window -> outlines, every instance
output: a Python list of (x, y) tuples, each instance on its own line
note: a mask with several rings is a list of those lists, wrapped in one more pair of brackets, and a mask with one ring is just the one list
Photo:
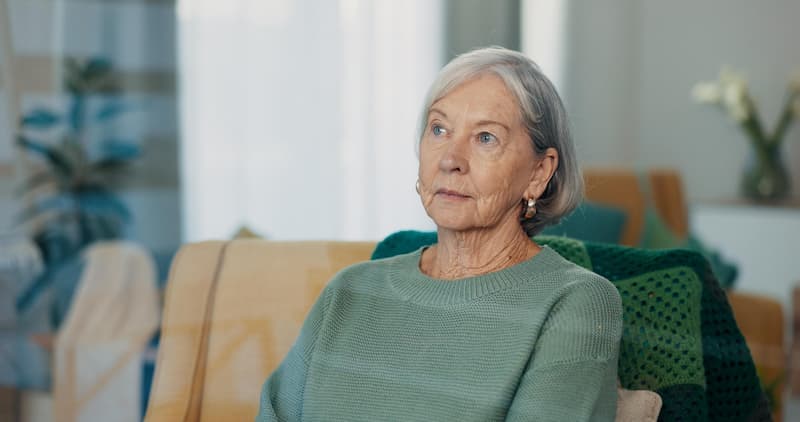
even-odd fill
[(196, 0), (179, 2), (179, 77), (182, 142), (180, 147), (185, 241), (230, 237), (242, 224), (272, 239), (377, 239), (402, 228), (432, 228), (414, 189), (417, 167), (415, 151), (417, 117), (427, 88), (442, 64), (442, 15), (440, 1), (290, 0)]

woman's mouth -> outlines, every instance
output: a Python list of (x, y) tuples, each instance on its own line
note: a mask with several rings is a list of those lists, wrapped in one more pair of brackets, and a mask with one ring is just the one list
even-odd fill
[(446, 199), (458, 200), (467, 199), (471, 197), (461, 193), (457, 191), (446, 189), (440, 189), (436, 191), (436, 195), (442, 197)]

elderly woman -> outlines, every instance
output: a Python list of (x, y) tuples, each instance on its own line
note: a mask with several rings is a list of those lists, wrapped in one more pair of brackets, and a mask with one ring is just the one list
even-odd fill
[(417, 189), (426, 212), (438, 226), (438, 243), (405, 255), (355, 265), (342, 271), (331, 281), (312, 308), (290, 353), (264, 384), (257, 420), (385, 420), (486, 421), (501, 420), (548, 421), (613, 420), (615, 416), (617, 363), (622, 324), (621, 300), (614, 286), (606, 280), (563, 259), (554, 250), (537, 245), (531, 237), (572, 210), (582, 197), (582, 181), (568, 130), (564, 108), (553, 86), (530, 59), (519, 53), (499, 48), (485, 48), (457, 57), (442, 70), (429, 91), (421, 117)]

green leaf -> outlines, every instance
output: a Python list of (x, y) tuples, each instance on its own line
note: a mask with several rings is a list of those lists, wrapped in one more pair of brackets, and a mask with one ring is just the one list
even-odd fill
[(131, 216), (127, 206), (108, 189), (103, 186), (96, 184), (86, 184), (79, 187), (76, 193), (76, 198), (82, 209), (88, 210), (94, 213), (109, 214), (118, 216), (121, 220), (126, 222), (130, 221)]
[(88, 216), (86, 223), (88, 228), (88, 232), (92, 242), (93, 241), (113, 238), (115, 234), (110, 228), (106, 223), (105, 225), (102, 217), (94, 216)]
[(128, 166), (130, 162), (125, 160), (111, 159), (102, 159), (91, 164), (90, 169), (90, 173), (99, 172), (109, 172), (118, 171)]
[(45, 184), (50, 183), (58, 183), (59, 179), (51, 172), (45, 171), (40, 171), (32, 176), (19, 187), (16, 190), (16, 195), (21, 195), (25, 193), (36, 189)]
[(130, 110), (130, 107), (118, 101), (116, 101), (105, 105), (98, 111), (96, 115), (96, 119), (102, 122), (113, 118), (117, 116), (126, 111)]
[(35, 200), (32, 204), (25, 208), (23, 210), (20, 214), (34, 216), (45, 212), (54, 211), (61, 211), (69, 213), (73, 212), (75, 210), (76, 204), (75, 200), (68, 194), (64, 194), (62, 193), (49, 196)]
[(770, 138), (769, 142), (774, 145), (780, 144), (793, 119), (794, 115), (793, 105), (796, 93), (789, 93), (786, 97), (775, 131)]
[(68, 258), (80, 250), (80, 242), (74, 229), (74, 219), (68, 215), (60, 216), (58, 223), (46, 227), (35, 235), (35, 240), (42, 250), (45, 256), (45, 260), (48, 264)]
[(102, 153), (103, 159), (112, 159), (122, 161), (129, 161), (135, 159), (141, 155), (140, 147), (134, 142), (130, 140), (118, 139), (107, 139), (102, 142)]
[(89, 59), (84, 68), (82, 76), (87, 81), (93, 81), (108, 76), (112, 70), (111, 62), (107, 58), (99, 57), (94, 57)]
[[(18, 314), (24, 313), (35, 301), (44, 290), (51, 284), (52, 278), (50, 277), (51, 271), (49, 266), (45, 268), (45, 272), (38, 277), (24, 290), (17, 296), (15, 304), (16, 310)], [(45, 262), (50, 262), (45, 259)]]
[(53, 170), (69, 178), (73, 173), (73, 168), (68, 159), (57, 149), (32, 140), (20, 134), (17, 138), (17, 143), (22, 147), (45, 158), (53, 168)]
[(109, 239), (116, 239), (122, 237), (123, 233), (123, 222), (114, 217), (101, 215), (88, 215), (87, 221), (93, 241)]
[(78, 132), (82, 131), (85, 125), (85, 112), (84, 112), (86, 100), (84, 95), (77, 94), (73, 96), (69, 113), (69, 120), (71, 129), (75, 132)]
[(111, 63), (107, 58), (99, 57), (94, 57), (89, 60), (86, 65), (82, 74), (82, 78), (88, 92), (99, 93), (99, 92), (110, 93), (119, 91), (119, 89)]
[(48, 129), (56, 125), (60, 122), (61, 118), (56, 112), (46, 109), (35, 109), (30, 112), (21, 118), (21, 124), (23, 127), (27, 126), (39, 129)]

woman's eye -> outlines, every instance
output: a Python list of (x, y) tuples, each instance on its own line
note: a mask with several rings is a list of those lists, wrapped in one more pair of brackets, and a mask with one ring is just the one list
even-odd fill
[(493, 134), (486, 132), (482, 132), (484, 133), (479, 134), (478, 138), (480, 142), (486, 144), (495, 142), (498, 139)]
[(431, 130), (434, 136), (441, 136), (445, 134), (447, 132), (446, 131), (442, 126), (438, 125), (434, 124), (436, 125), (433, 125)]

